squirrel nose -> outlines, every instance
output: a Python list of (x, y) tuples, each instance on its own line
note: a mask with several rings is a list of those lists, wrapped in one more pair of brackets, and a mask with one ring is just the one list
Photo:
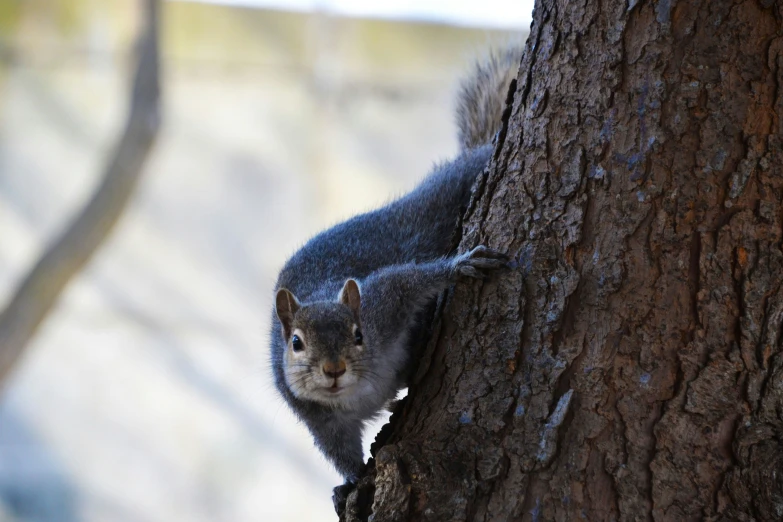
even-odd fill
[(323, 367), (323, 371), (326, 376), (332, 378), (336, 379), (345, 374), (346, 370), (346, 366), (345, 361), (341, 359), (339, 362), (328, 362), (324, 363)]

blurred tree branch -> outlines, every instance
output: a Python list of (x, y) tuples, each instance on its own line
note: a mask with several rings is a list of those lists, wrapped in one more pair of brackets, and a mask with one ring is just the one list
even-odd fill
[(144, 164), (155, 141), (160, 124), (159, 33), (159, 0), (143, 0), (145, 5), (145, 25), (138, 39), (138, 62), (131, 93), (129, 113), (123, 133), (108, 162), (99, 185), (90, 200), (65, 230), (44, 253), (24, 279), (6, 308), (0, 314), (0, 385), (4, 382), (29, 341), (68, 283), (84, 266), (107, 237), (124, 211), (142, 173)]

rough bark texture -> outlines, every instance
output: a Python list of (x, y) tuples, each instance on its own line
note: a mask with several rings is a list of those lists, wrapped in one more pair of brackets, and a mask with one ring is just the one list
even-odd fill
[(460, 284), (448, 298), (405, 405), (397, 411), (366, 476), (348, 499), (343, 519), (385, 521), (430, 520), (783, 520), (783, 67), (783, 6), (771, 0), (724, 1), (539, 0), (510, 109), (493, 159), (463, 222), (462, 251), (481, 243), (514, 254), (519, 266), (486, 282)]
[[(40, 258), (24, 279), (6, 307), (0, 314), (0, 387), (22, 354), (25, 347), (49, 312), (68, 283), (79, 272), (109, 235), (125, 209), (142, 174), (144, 165), (155, 140), (160, 123), (159, 37), (158, 22), (159, 0), (144, 0), (146, 24), (138, 40), (139, 57), (130, 98), (129, 115), (123, 132), (108, 162), (97, 189), (86, 205)], [(63, 175), (67, 176), (68, 165), (63, 165)]]

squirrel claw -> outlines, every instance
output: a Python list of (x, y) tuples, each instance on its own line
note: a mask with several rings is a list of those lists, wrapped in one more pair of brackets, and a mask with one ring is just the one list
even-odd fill
[(457, 257), (455, 264), (455, 270), (458, 275), (479, 279), (485, 279), (487, 271), (505, 267), (510, 259), (507, 255), (495, 250), (489, 248), (483, 245), (479, 245), (468, 252)]
[(507, 261), (509, 260), (509, 256), (499, 251), (490, 248), (484, 245), (478, 245), (471, 250), (468, 254), (472, 257), (483, 257), (493, 259), (497, 259)]

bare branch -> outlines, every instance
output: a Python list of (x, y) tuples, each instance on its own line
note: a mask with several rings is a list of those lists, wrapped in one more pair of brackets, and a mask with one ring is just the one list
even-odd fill
[(4, 382), (13, 366), (69, 281), (82, 269), (109, 234), (125, 209), (142, 173), (144, 164), (153, 145), (160, 125), (160, 102), (158, 23), (159, 0), (145, 0), (146, 24), (139, 38), (137, 67), (131, 94), (129, 114), (123, 133), (106, 167), (100, 183), (91, 199), (62, 234), (45, 252), (25, 278), (0, 317), (0, 384)]

